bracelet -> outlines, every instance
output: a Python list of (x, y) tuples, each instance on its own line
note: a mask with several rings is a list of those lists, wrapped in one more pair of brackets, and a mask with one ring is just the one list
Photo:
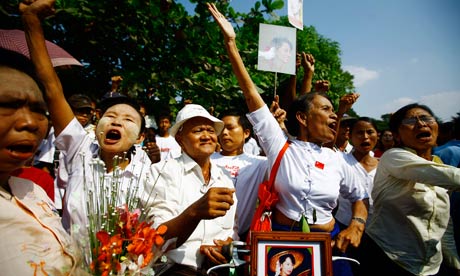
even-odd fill
[(352, 217), (352, 220), (354, 220), (360, 223), (365, 224), (366, 224), (366, 220), (360, 217)]

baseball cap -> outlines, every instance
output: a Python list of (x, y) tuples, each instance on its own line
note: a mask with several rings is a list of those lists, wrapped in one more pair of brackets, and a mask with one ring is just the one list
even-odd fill
[(224, 127), (224, 123), (220, 120), (210, 114), (205, 108), (200, 105), (194, 104), (186, 104), (178, 113), (176, 119), (176, 123), (171, 127), (169, 131), (170, 135), (175, 136), (184, 123), (190, 119), (197, 117), (202, 117), (208, 119), (214, 123), (214, 127), (218, 136)]

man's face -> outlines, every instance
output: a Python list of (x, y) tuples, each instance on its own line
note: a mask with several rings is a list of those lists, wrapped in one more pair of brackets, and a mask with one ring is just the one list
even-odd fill
[(169, 128), (171, 127), (171, 123), (169, 119), (167, 118), (160, 118), (158, 126), (159, 128), (160, 135), (163, 135), (168, 132)]
[(87, 126), (90, 122), (90, 121), (94, 114), (94, 110), (92, 108), (88, 107), (84, 107), (82, 108), (77, 108), (73, 110), (75, 116), (80, 123), (83, 127)]
[(114, 153), (121, 153), (126, 152), (135, 144), (141, 142), (140, 131), (142, 120), (139, 113), (132, 107), (126, 104), (117, 104), (107, 109), (100, 119), (96, 127), (96, 136), (103, 151)]
[(185, 152), (193, 159), (198, 162), (209, 158), (211, 154), (215, 152), (217, 144), (217, 135), (214, 126), (213, 122), (208, 119), (201, 117), (196, 117), (189, 120), (184, 123), (182, 129), (176, 135), (176, 139), (179, 144), (183, 150)]
[(8, 176), (10, 172), (23, 166), (29, 160), (33, 157), (41, 142), (47, 134), (48, 126), (48, 120), (46, 116), (46, 106), (42, 94), (34, 80), (24, 73), (11, 68), (0, 66), (0, 137), (0, 173), (1, 177)]

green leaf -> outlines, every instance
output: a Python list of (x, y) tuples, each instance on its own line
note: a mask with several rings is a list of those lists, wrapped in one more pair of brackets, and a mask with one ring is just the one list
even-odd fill
[(301, 231), (304, 233), (310, 233), (310, 230), (308, 222), (303, 213), (300, 221)]
[(284, 6), (284, 1), (282, 0), (277, 0), (273, 2), (272, 3), (270, 7), (272, 10), (278, 10), (283, 8)]

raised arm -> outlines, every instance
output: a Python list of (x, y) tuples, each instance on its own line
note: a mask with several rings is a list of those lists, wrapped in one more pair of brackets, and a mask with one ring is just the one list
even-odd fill
[(304, 77), (303, 77), (301, 89), (299, 95), (300, 96), (305, 94), (311, 92), (312, 86), (312, 81), (314, 73), (314, 66), (315, 62), (314, 58), (312, 54), (307, 54), (303, 52), (302, 51), (301, 58), (301, 64), (304, 69)]
[(333, 148), (336, 142), (339, 128), (340, 128), (340, 123), (341, 119), (346, 112), (351, 109), (352, 105), (356, 102), (360, 95), (361, 94), (355, 93), (350, 93), (341, 97), (339, 102), (339, 106), (337, 112), (336, 111), (337, 117), (336, 134), (334, 140), (334, 141), (323, 146)]
[(248, 108), (250, 112), (254, 111), (260, 108), (265, 105), (264, 101), (258, 92), (255, 85), (249, 75), (242, 60), (236, 45), (236, 35), (234, 31), (233, 27), (229, 21), (220, 13), (214, 4), (207, 3), (208, 9), (211, 13), (215, 20), (218, 24), (224, 36), (225, 46), (235, 75), (243, 92)]
[(43, 85), (45, 90), (45, 96), (48, 107), (55, 131), (56, 136), (61, 132), (74, 117), (73, 113), (65, 98), (61, 83), (52, 65), (46, 46), (43, 31), (40, 20), (45, 17), (54, 14), (54, 4), (55, 0), (31, 0), (20, 3), (19, 7), (22, 17), (26, 38), (30, 53), (31, 59), (35, 67), (36, 72), (39, 79)]

